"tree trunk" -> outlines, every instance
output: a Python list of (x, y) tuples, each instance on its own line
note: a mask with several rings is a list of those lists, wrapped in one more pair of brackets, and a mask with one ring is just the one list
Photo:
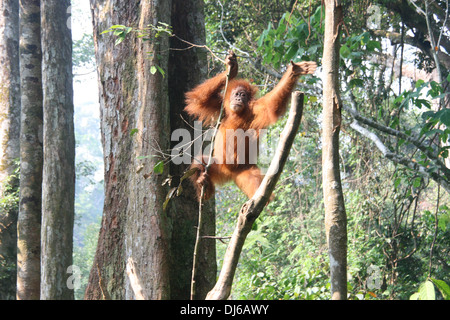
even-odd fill
[[(162, 186), (164, 176), (153, 172), (153, 168), (160, 159), (152, 156), (168, 150), (170, 137), (168, 92), (167, 77), (163, 77), (160, 73), (151, 74), (151, 66), (157, 65), (167, 72), (168, 65), (168, 37), (162, 36), (156, 40), (144, 41), (132, 34), (122, 44), (115, 46), (116, 38), (111, 34), (99, 34), (111, 26), (119, 24), (141, 28), (159, 21), (170, 24), (171, 1), (91, 1), (99, 76), (102, 139), (105, 165), (105, 200), (103, 217), (96, 254), (85, 296), (86, 299), (132, 299), (136, 297), (126, 273), (126, 261), (132, 261), (135, 278), (139, 282), (146, 299), (166, 299), (170, 298), (169, 281), (169, 259), (170, 237), (169, 218), (162, 208), (167, 192)], [(131, 136), (131, 130), (136, 128), (139, 132)]]
[(0, 201), (0, 226), (0, 300), (14, 299), (16, 282), (16, 245), (17, 241), (16, 228), (18, 210), (15, 203), (5, 203), (6, 196), (18, 188), (18, 179), (13, 176), (16, 167), (13, 161), (19, 158), (20, 152), (19, 148), (20, 122), (20, 90), (19, 61), (19, 9), (18, 0), (5, 0), (0, 2)]
[[(171, 245), (171, 269), (170, 273), (171, 299), (189, 299), (194, 246), (198, 221), (198, 205), (195, 190), (187, 178), (183, 183), (183, 191), (181, 195), (172, 199), (170, 203), (169, 213), (172, 218), (173, 226)], [(186, 129), (194, 138), (193, 121), (183, 111), (185, 104), (185, 93), (204, 80), (207, 73), (206, 51), (202, 48), (192, 48), (188, 50), (171, 50), (169, 61), (170, 122), (172, 132), (177, 129)], [(204, 10), (204, 0), (172, 0), (172, 25), (174, 34), (180, 38), (191, 43), (203, 45), (206, 41), (203, 8)], [(216, 244), (214, 239), (202, 239), (200, 243), (198, 260), (198, 269), (202, 270), (195, 279), (196, 287), (195, 299), (204, 299), (209, 291), (214, 285), (217, 271), (216, 256)], [(215, 205), (213, 199), (203, 205), (202, 229), (204, 232), (203, 236), (215, 236)], [(190, 163), (184, 163), (177, 165), (171, 163), (170, 170), (171, 175), (178, 178), (189, 168)], [(170, 41), (172, 49), (185, 49), (191, 46), (174, 37)], [(176, 141), (172, 141), (171, 149), (175, 147)]]
[(44, 126), (43, 130), (44, 148), (42, 213), (41, 254), (41, 299), (73, 299), (73, 288), (68, 281), (68, 267), (72, 265), (74, 207), (74, 193), (75, 171), (74, 165), (75, 149), (73, 114), (72, 59), (72, 44), (71, 31), (68, 26), (70, 0), (47, 0), (41, 2), (43, 69), (43, 96)]
[(323, 146), (322, 156), (323, 176), (323, 185), (325, 212), (325, 224), (330, 261), (331, 283), (331, 299), (336, 300), (343, 300), (347, 298), (347, 280), (346, 276), (347, 262), (347, 246), (346, 213), (340, 175), (339, 156), (339, 135), (341, 123), (341, 101), (339, 89), (339, 52), (340, 48), (339, 37), (339, 29), (343, 22), (342, 7), (339, 0), (325, 0), (325, 31), (323, 61)]
[(20, 175), (20, 194), (19, 213), (17, 231), (18, 240), (17, 249), (17, 299), (23, 300), (40, 299), (40, 250), (42, 179), (43, 151), (43, 118), (42, 73), (41, 62), (42, 58), (41, 43), (40, 0), (20, 0), (20, 44), (21, 100), (22, 106), (21, 110)]

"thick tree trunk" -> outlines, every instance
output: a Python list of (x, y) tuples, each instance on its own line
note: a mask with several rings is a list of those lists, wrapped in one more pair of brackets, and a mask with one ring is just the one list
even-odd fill
[[(9, 193), (5, 188), (17, 189), (19, 181), (11, 176), (15, 169), (14, 160), (19, 158), (20, 111), (19, 40), (19, 9), (18, 0), (5, 0), (0, 2), (0, 199), (4, 199)], [(16, 282), (16, 237), (17, 209), (14, 205), (0, 206), (0, 272), (2, 276), (0, 280), (0, 300), (14, 299)]]
[(42, 72), (41, 62), (42, 58), (41, 43), (40, 0), (20, 0), (20, 31), (21, 101), (22, 105), (21, 112), (21, 132), (20, 155), (21, 161), (20, 176), (20, 193), (19, 214), (17, 230), (18, 241), (17, 248), (17, 300), (40, 299), (40, 250), (42, 179), (43, 151), (43, 117)]
[[(139, 39), (134, 35), (130, 35), (122, 44), (115, 46), (116, 38), (111, 34), (99, 34), (113, 25), (119, 24), (143, 28), (158, 21), (170, 23), (171, 1), (91, 1), (99, 76), (102, 139), (105, 165), (105, 200), (103, 217), (96, 254), (85, 297), (87, 299), (135, 299), (135, 294), (126, 273), (126, 261), (131, 258), (134, 268), (134, 275), (147, 299), (166, 299), (170, 298), (169, 267), (170, 231), (168, 217), (162, 208), (166, 194), (165, 190), (162, 186), (164, 176), (153, 173), (153, 167), (160, 160), (151, 156), (169, 150), (169, 110), (167, 78), (158, 73), (151, 75), (151, 66), (156, 65), (167, 71), (168, 57), (168, 38), (163, 36), (158, 38), (158, 42)], [(130, 134), (133, 128), (138, 128), (138, 133), (132, 136)]]
[(70, 276), (67, 272), (72, 263), (74, 208), (74, 193), (75, 171), (74, 165), (75, 151), (73, 112), (72, 59), (72, 44), (71, 31), (68, 26), (70, 0), (47, 0), (41, 2), (42, 43), (43, 59), (43, 93), (44, 127), (43, 131), (44, 151), (42, 213), (41, 254), (41, 299), (73, 299), (73, 289), (67, 281)]
[(336, 300), (345, 300), (347, 296), (347, 279), (346, 275), (347, 263), (347, 226), (345, 207), (340, 175), (339, 156), (339, 135), (341, 123), (341, 113), (342, 107), (339, 89), (339, 52), (340, 48), (339, 37), (339, 29), (343, 22), (342, 7), (339, 0), (325, 0), (325, 31), (323, 61), (323, 146), (322, 156), (323, 176), (323, 185), (325, 212), (325, 225), (329, 252), (331, 277), (331, 299)]
[[(183, 183), (183, 191), (181, 195), (171, 200), (169, 210), (173, 223), (173, 228), (171, 244), (171, 269), (170, 273), (171, 299), (189, 299), (194, 246), (198, 221), (198, 205), (195, 190), (190, 184), (190, 180), (186, 179)], [(171, 50), (169, 64), (170, 119), (172, 132), (177, 129), (186, 129), (194, 138), (193, 121), (183, 111), (185, 104), (185, 98), (184, 94), (205, 79), (207, 72), (206, 51), (201, 48), (192, 48), (188, 50)], [(191, 43), (203, 45), (206, 41), (203, 10), (204, 6), (204, 0), (172, 0), (172, 25), (174, 34), (178, 37)], [(195, 299), (204, 299), (209, 291), (214, 285), (217, 271), (215, 241), (214, 239), (202, 239), (199, 246), (198, 269), (202, 270), (195, 279), (196, 291)], [(215, 210), (214, 199), (203, 205), (203, 221), (202, 226), (203, 236), (215, 236)], [(178, 165), (171, 163), (170, 175), (180, 178), (189, 167), (189, 162)], [(192, 46), (174, 37), (170, 41), (172, 49), (185, 49)], [(172, 148), (178, 142), (172, 141)]]
[[(151, 67), (157, 65), (164, 70), (168, 71), (169, 39), (165, 35), (151, 41), (136, 41), (137, 74), (138, 96), (131, 104), (136, 115), (129, 118), (129, 122), (134, 124), (132, 128), (137, 128), (139, 132), (132, 141), (131, 162), (128, 166), (128, 185), (129, 189), (127, 215), (125, 226), (125, 242), (126, 258), (132, 257), (137, 266), (143, 289), (149, 299), (170, 299), (170, 221), (167, 213), (162, 210), (167, 191), (162, 185), (164, 180), (164, 174), (153, 174), (146, 179), (144, 175), (153, 171), (153, 167), (162, 159), (153, 157), (149, 159), (139, 160), (138, 157), (153, 156), (168, 150), (170, 138), (168, 87), (167, 78), (158, 72), (154, 75), (150, 74)], [(170, 24), (171, 1), (165, 0), (150, 1), (140, 2), (141, 12), (137, 26), (142, 29), (151, 24), (155, 25), (159, 22)], [(125, 299), (133, 299), (135, 295), (130, 285), (130, 281), (127, 276), (126, 283)], [(136, 172), (136, 168), (140, 168), (144, 166), (140, 174)], [(124, 131), (124, 136), (129, 132)]]

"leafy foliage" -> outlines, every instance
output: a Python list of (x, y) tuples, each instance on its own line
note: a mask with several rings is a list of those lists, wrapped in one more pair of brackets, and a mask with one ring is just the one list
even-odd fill
[[(435, 183), (419, 172), (387, 161), (381, 153), (375, 152), (372, 144), (348, 128), (349, 115), (345, 114), (341, 141), (342, 173), (348, 221), (348, 262), (350, 299), (409, 299), (420, 283), (424, 283), (431, 274), (444, 284), (450, 282), (448, 274), (449, 220), (447, 203), (449, 198)], [(232, 294), (235, 299), (329, 299), (328, 260), (323, 227), (323, 211), (320, 169), (320, 127), (321, 99), (313, 87), (320, 84), (320, 78), (307, 79), (306, 107), (300, 133), (275, 193), (276, 198), (261, 215), (248, 237), (242, 256)], [(420, 150), (404, 137), (382, 134), (381, 139), (391, 150), (423, 166), (429, 172), (435, 172), (437, 160), (443, 162), (448, 156), (448, 111), (444, 108), (436, 111), (435, 106), (447, 97), (443, 85), (433, 81), (416, 81), (410, 86), (403, 80), (401, 86), (386, 60), (375, 58), (386, 56), (388, 46), (384, 40), (366, 28), (367, 6), (346, 2), (346, 10), (359, 11), (359, 15), (346, 15), (346, 24), (341, 41), (341, 82), (344, 104), (349, 104), (351, 95), (362, 115), (386, 127), (397, 130), (414, 139), (426, 140), (429, 147)], [(209, 43), (220, 48), (223, 44), (220, 40), (224, 35), (228, 42), (244, 52), (255, 51), (265, 68), (281, 72), (289, 60), (321, 60), (324, 23), (322, 9), (318, 2), (311, 8), (300, 8), (282, 13), (274, 20), (267, 11), (259, 12), (267, 24), (253, 23), (244, 30), (238, 27), (248, 16), (244, 13), (240, 16), (232, 9), (241, 5), (230, 1), (221, 1), (225, 13), (218, 6), (207, 1)], [(217, 198), (218, 234), (224, 236), (232, 231), (240, 205), (246, 201), (233, 185), (220, 188)], [(380, 8), (380, 27), (386, 29), (401, 22), (399, 17)], [(253, 81), (268, 90), (275, 83), (259, 77), (250, 71)], [(224, 246), (218, 243), (218, 257), (223, 256)], [(249, 70), (245, 63), (241, 63), (245, 76)], [(276, 135), (276, 126), (267, 136)], [(400, 53), (399, 46), (395, 46), (396, 53)]]
[(322, 21), (322, 8), (318, 7), (315, 13), (306, 22), (302, 17), (298, 17), (289, 13), (285, 13), (281, 18), (276, 28), (270, 23), (262, 33), (258, 40), (258, 47), (262, 54), (264, 64), (270, 65), (277, 69), (291, 60), (297, 62), (302, 60), (306, 61), (311, 60), (317, 60), (321, 53), (322, 44), (321, 43), (324, 25)]
[(0, 200), (0, 212), (7, 214), (9, 212), (17, 212), (19, 205), (19, 180), (20, 172), (19, 159), (14, 161), (14, 168), (15, 168), (10, 176), (6, 177), (2, 186), (2, 190), (3, 194), (2, 198)]

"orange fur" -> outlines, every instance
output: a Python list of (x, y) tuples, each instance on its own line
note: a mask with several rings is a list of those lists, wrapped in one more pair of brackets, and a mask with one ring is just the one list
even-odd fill
[[(235, 139), (226, 135), (226, 129), (241, 129), (245, 131), (249, 129), (263, 129), (276, 122), (285, 112), (291, 94), (300, 75), (313, 73), (315, 69), (315, 62), (303, 62), (298, 64), (291, 63), (280, 81), (272, 91), (258, 99), (254, 99), (257, 92), (256, 87), (251, 85), (248, 81), (240, 79), (231, 79), (228, 84), (227, 92), (222, 95), (226, 82), (227, 73), (224, 72), (204, 82), (186, 94), (186, 106), (185, 111), (190, 115), (195, 117), (207, 125), (215, 125), (220, 112), (222, 102), (224, 102), (224, 115), (219, 128), (222, 139), (216, 139), (214, 149), (214, 158), (221, 163), (213, 163), (205, 174), (205, 165), (208, 161), (207, 156), (202, 156), (202, 163), (194, 162), (191, 166), (199, 168), (198, 173), (192, 176), (192, 180), (196, 188), (198, 197), (202, 186), (206, 185), (205, 199), (209, 199), (214, 193), (216, 184), (221, 184), (233, 180), (240, 189), (250, 198), (252, 197), (261, 183), (263, 177), (258, 167), (249, 161), (249, 144), (245, 146), (245, 162), (238, 165), (237, 145), (234, 145), (234, 156), (233, 163), (227, 164), (225, 160), (227, 139)], [(231, 94), (232, 90), (238, 87), (243, 87), (250, 98), (243, 111), (237, 113), (230, 109)]]

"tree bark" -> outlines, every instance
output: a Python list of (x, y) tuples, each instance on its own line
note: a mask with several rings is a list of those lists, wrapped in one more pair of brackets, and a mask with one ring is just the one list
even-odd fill
[(72, 44), (71, 31), (68, 26), (70, 0), (47, 0), (42, 2), (41, 13), (43, 64), (43, 93), (44, 127), (43, 131), (44, 149), (42, 213), (41, 254), (41, 299), (73, 299), (73, 289), (67, 282), (69, 276), (68, 267), (72, 265), (73, 233), (74, 214), (75, 148), (73, 114), (72, 57)]
[[(188, 130), (193, 138), (193, 121), (183, 111), (185, 104), (185, 93), (204, 80), (207, 73), (206, 51), (200, 48), (194, 48), (179, 39), (180, 38), (191, 43), (202, 45), (206, 42), (204, 15), (204, 0), (172, 0), (172, 24), (173, 32), (178, 38), (172, 37), (170, 42), (171, 50), (169, 61), (170, 122), (172, 132), (177, 129)], [(185, 179), (183, 183), (183, 191), (181, 195), (172, 199), (170, 203), (169, 214), (172, 218), (173, 230), (171, 244), (171, 269), (170, 273), (171, 299), (182, 299), (186, 300), (190, 298), (190, 284), (194, 246), (198, 221), (198, 205), (195, 190), (190, 183), (190, 179)], [(214, 286), (217, 271), (216, 256), (216, 244), (214, 239), (201, 239), (197, 260), (199, 269), (203, 271), (195, 278), (196, 288), (196, 294), (194, 299), (204, 299), (209, 291)], [(203, 236), (215, 236), (215, 204), (213, 199), (203, 205), (202, 229), (204, 232)], [(177, 165), (171, 163), (170, 174), (175, 177), (180, 178), (189, 167), (191, 163), (184, 163)], [(171, 149), (178, 142), (172, 141)], [(176, 179), (175, 183), (180, 180)]]
[(40, 0), (20, 0), (20, 46), (21, 98), (22, 106), (21, 110), (20, 175), (20, 194), (19, 213), (17, 231), (18, 240), (17, 247), (17, 291), (16, 296), (18, 300), (40, 299), (40, 250), (42, 179), (43, 153), (43, 107), (42, 84), (42, 66), (40, 7)]
[[(162, 209), (167, 191), (162, 186), (164, 176), (153, 172), (153, 168), (160, 159), (152, 156), (168, 150), (170, 137), (168, 92), (167, 77), (163, 77), (160, 73), (151, 74), (151, 66), (157, 65), (164, 70), (168, 70), (168, 37), (162, 36), (155, 41), (144, 41), (132, 34), (120, 45), (115, 46), (116, 38), (111, 34), (99, 34), (111, 26), (119, 24), (136, 27), (142, 29), (159, 21), (170, 24), (171, 1), (104, 1), (91, 1), (99, 78), (102, 140), (104, 153), (105, 171), (105, 196), (104, 211), (96, 254), (85, 295), (85, 299), (135, 299), (130, 279), (126, 275), (126, 262), (130, 257), (134, 262), (137, 277), (140, 281), (143, 290), (147, 299), (168, 299), (170, 295), (169, 265), (170, 231), (169, 217)], [(131, 130), (138, 128), (138, 133), (131, 136)]]
[(345, 300), (347, 296), (347, 246), (346, 213), (340, 175), (339, 156), (339, 135), (341, 124), (341, 114), (342, 106), (339, 89), (339, 45), (340, 27), (343, 23), (342, 7), (339, 0), (325, 0), (325, 31), (323, 60), (323, 144), (322, 155), (323, 177), (323, 186), (325, 213), (325, 225), (330, 261), (331, 283), (331, 299), (336, 300)]
[(299, 92), (292, 93), (292, 102), (288, 120), (284, 129), (281, 135), (280, 142), (266, 174), (260, 186), (254, 196), (243, 205), (239, 214), (237, 223), (226, 252), (223, 263), (222, 269), (219, 275), (217, 282), (212, 290), (207, 295), (207, 300), (227, 300), (231, 292), (232, 283), (235, 273), (240, 255), (246, 238), (252, 227), (254, 222), (258, 217), (267, 203), (271, 194), (274, 189), (288, 157), (290, 150), (298, 130), (302, 118), (304, 95)]
[[(138, 103), (136, 110), (140, 113), (135, 119), (134, 128), (138, 129), (140, 134), (136, 135), (132, 145), (132, 156), (129, 177), (129, 196), (128, 213), (125, 226), (125, 241), (126, 259), (132, 257), (136, 264), (145, 294), (151, 300), (170, 299), (170, 221), (163, 209), (163, 205), (167, 191), (162, 185), (165, 177), (164, 175), (153, 174), (146, 180), (143, 174), (137, 174), (135, 169), (144, 164), (143, 172), (149, 173), (160, 159), (154, 157), (149, 160), (139, 160), (138, 157), (156, 155), (162, 151), (168, 150), (170, 138), (169, 106), (167, 77), (158, 72), (154, 75), (150, 74), (151, 66), (157, 65), (164, 70), (168, 70), (168, 56), (169, 40), (166, 35), (152, 41), (137, 42), (137, 70), (138, 98), (133, 102)], [(171, 1), (165, 0), (141, 1), (141, 15), (137, 25), (141, 30), (150, 24), (156, 25), (158, 21), (170, 24)], [(126, 299), (135, 299), (128, 276), (126, 282)]]
[[(9, 193), (7, 187), (13, 190), (17, 189), (19, 183), (17, 179), (13, 177), (13, 173), (16, 168), (13, 161), (19, 158), (20, 150), (19, 144), (20, 126), (20, 92), (19, 51), (19, 9), (18, 0), (5, 0), (0, 2), (0, 199), (4, 199)], [(0, 273), (2, 277), (0, 281), (0, 300), (14, 299), (15, 295), (16, 275), (16, 251), (17, 237), (16, 233), (17, 211), (16, 205), (0, 206)]]

